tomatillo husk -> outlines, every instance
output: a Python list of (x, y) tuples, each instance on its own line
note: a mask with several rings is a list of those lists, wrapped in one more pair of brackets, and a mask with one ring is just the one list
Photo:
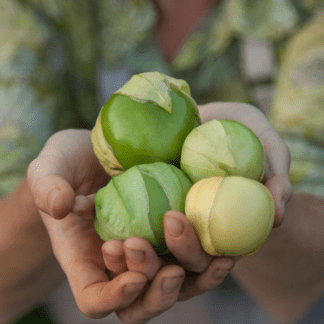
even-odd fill
[(227, 177), (212, 177), (200, 180), (192, 186), (186, 198), (185, 209), (186, 216), (195, 229), (203, 248), (208, 254), (218, 256), (232, 256), (249, 255), (256, 252), (268, 236), (273, 226), (275, 214), (275, 206), (273, 198), (269, 190), (263, 185), (257, 181), (237, 176), (229, 176)]
[(95, 153), (108, 174), (112, 176), (118, 175), (135, 165), (154, 163), (160, 161), (179, 166), (182, 146), (187, 136), (193, 128), (201, 124), (197, 105), (191, 96), (189, 85), (183, 80), (175, 79), (158, 72), (149, 72), (135, 75), (106, 102), (99, 115), (96, 124), (91, 133), (91, 138)]
[(263, 178), (265, 170), (265, 161), (266, 155), (262, 144), (258, 137), (246, 126), (234, 120), (212, 120), (192, 130), (185, 140), (182, 150), (180, 164), (182, 169), (194, 183), (204, 178), (215, 176), (226, 176), (230, 175), (241, 176), (259, 181)]
[(106, 187), (99, 190), (95, 196), (95, 201), (96, 215), (94, 221), (94, 226), (101, 239), (105, 241), (113, 239), (125, 240), (130, 237), (142, 237), (151, 243), (156, 252), (160, 255), (168, 252), (164, 237), (163, 216), (169, 210), (176, 210), (184, 213), (185, 201), (186, 196), (192, 184), (185, 174), (181, 170), (174, 166), (163, 162), (157, 162), (152, 164), (147, 164), (135, 166), (126, 171), (122, 174), (112, 178)]

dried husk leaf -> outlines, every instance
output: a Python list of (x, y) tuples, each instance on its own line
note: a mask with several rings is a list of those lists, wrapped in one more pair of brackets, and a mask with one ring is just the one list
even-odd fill
[(132, 78), (121, 88), (115, 93), (128, 96), (134, 100), (142, 103), (151, 102), (155, 104), (164, 109), (171, 114), (172, 112), (171, 91), (171, 87), (182, 92), (193, 104), (198, 112), (197, 104), (191, 96), (190, 93), (190, 88), (186, 81), (180, 79), (176, 79), (158, 72), (147, 72), (132, 76)]
[(94, 152), (102, 166), (103, 166), (105, 170), (111, 177), (119, 175), (125, 171), (121, 164), (120, 164), (116, 158), (112, 148), (107, 141), (104, 136), (101, 121), (101, 112), (100, 112), (95, 125), (91, 132), (91, 139), (93, 147)]

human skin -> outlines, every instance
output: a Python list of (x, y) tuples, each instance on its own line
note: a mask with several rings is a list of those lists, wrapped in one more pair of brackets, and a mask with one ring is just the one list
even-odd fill
[(287, 206), (284, 220), (281, 226), (272, 231), (262, 246), (255, 254), (241, 260), (231, 272), (238, 284), (255, 298), (274, 319), (281, 323), (295, 323), (304, 318), (324, 292), (324, 264), (323, 260), (324, 242), (322, 229), (324, 225), (324, 201), (318, 198), (301, 194), (297, 194), (292, 197)]
[[(189, 36), (201, 20), (205, 18), (211, 8), (221, 2), (223, 0), (175, 0), (152, 0), (152, 2), (156, 7), (156, 9), (158, 20), (153, 32), (155, 37), (159, 44), (164, 58), (168, 62), (172, 62), (181, 48), (185, 39)], [(182, 15), (178, 15), (180, 11)]]
[(54, 256), (48, 234), (33, 201), (26, 178), (15, 191), (10, 195), (0, 199), (0, 283), (0, 323), (3, 324), (11, 323), (17, 316), (27, 311), (38, 302), (42, 302), (65, 278), (65, 275)]
[[(188, 223), (184, 223), (186, 242), (170, 236), (165, 223), (166, 239), (168, 247), (175, 257), (171, 265), (164, 259), (158, 258), (146, 241), (138, 238), (132, 238), (123, 242), (113, 240), (103, 244), (96, 234), (92, 226), (93, 214), (93, 194), (110, 179), (103, 179), (103, 170), (93, 153), (88, 131), (70, 131), (59, 132), (51, 138), (37, 159), (32, 162), (28, 171), (28, 179), (32, 193), (50, 237), (55, 255), (67, 276), (78, 305), (82, 312), (93, 318), (103, 317), (116, 310), (122, 321), (131, 323), (156, 316), (170, 307), (178, 300), (185, 300), (214, 288), (220, 284), (226, 274), (234, 265), (234, 258), (213, 258), (202, 251), (198, 240), (192, 227)], [(266, 171), (265, 181), (276, 200), (276, 217), (278, 226), (283, 218), (282, 207), (282, 198), (289, 199), (291, 189), (287, 174), (289, 167), (289, 154), (280, 138), (262, 114), (252, 106), (237, 104), (214, 104), (199, 107), (201, 115), (206, 121), (211, 118), (228, 118), (234, 116), (241, 122), (248, 121), (250, 127), (256, 134), (266, 132), (266, 138), (272, 137), (276, 148), (273, 152), (270, 145), (265, 145), (273, 169), (282, 167), (274, 177), (270, 171)], [(140, 282), (144, 284), (152, 278), (153, 281), (140, 300), (136, 299), (141, 292), (141, 288), (130, 297), (123, 295), (122, 289), (127, 282)], [(162, 291), (161, 286), (163, 278), (176, 276), (181, 281), (172, 294), (165, 295)], [(145, 250), (146, 260), (139, 264), (130, 260), (130, 247)], [(55, 188), (61, 189), (55, 199), (50, 201), (48, 195)], [(111, 271), (109, 279), (104, 271), (106, 267)], [(185, 279), (185, 270), (197, 273), (190, 273)], [(218, 280), (214, 280), (212, 274), (215, 270)], [(113, 252), (109, 258), (108, 251)], [(184, 280), (181, 290), (180, 284)], [(128, 271), (124, 271), (128, 265)], [(95, 298), (92, 294), (99, 296)]]
[[(29, 171), (29, 183), (36, 203), (49, 234), (55, 255), (68, 278), (80, 309), (90, 317), (102, 317), (111, 311), (116, 311), (124, 323), (133, 323), (144, 322), (169, 308), (178, 300), (186, 300), (218, 286), (235, 263), (231, 258), (213, 258), (204, 252), (192, 227), (184, 215), (174, 211), (168, 212), (165, 217), (165, 235), (168, 247), (175, 257), (171, 264), (157, 256), (148, 242), (138, 238), (131, 238), (123, 242), (114, 240), (104, 243), (96, 240), (89, 225), (92, 221), (93, 203), (93, 193), (109, 179), (103, 179), (99, 164), (89, 165), (85, 162), (93, 161), (91, 155), (90, 131), (66, 131), (57, 134), (49, 141), (41, 154), (31, 165)], [(262, 140), (268, 155), (265, 183), (275, 197), (277, 225), (283, 220), (282, 198), (287, 199), (287, 213), (295, 206), (288, 202), (291, 192), (291, 187), (287, 177), (290, 159), (288, 151), (280, 138), (265, 120), (264, 116), (249, 105), (215, 103), (199, 107), (203, 122), (215, 118), (229, 118), (231, 114), (241, 122), (251, 123), (251, 128)], [(127, 282), (141, 281), (145, 283), (149, 279), (154, 279), (143, 295), (140, 290), (130, 297), (123, 296), (122, 289)], [(164, 294), (161, 287), (164, 277), (173, 276), (179, 277), (180, 283), (184, 280), (182, 287), (176, 285), (174, 293)], [(178, 237), (172, 236), (166, 225), (169, 220), (179, 220), (184, 232)], [(292, 268), (294, 264), (287, 264), (286, 272), (291, 274), (291, 281), (299, 285), (300, 275), (295, 274)], [(52, 205), (47, 203), (49, 193), (54, 187), (61, 190)], [(131, 254), (134, 249), (143, 252), (145, 257), (141, 262), (132, 261)], [(95, 305), (91, 301), (90, 291), (102, 293), (101, 298), (97, 299)], [(276, 260), (269, 259), (274, 270), (278, 269), (280, 274), (280, 264), (276, 265)], [(24, 263), (18, 259), (11, 261), (24, 270)], [(73, 152), (78, 147), (78, 154), (67, 159), (68, 152)], [(273, 248), (280, 254), (283, 246), (274, 244)], [(72, 164), (77, 169), (82, 167), (84, 172), (73, 172)], [(319, 241), (311, 242), (312, 237), (308, 237), (308, 245), (315, 245)], [(283, 292), (276, 290), (272, 290), (273, 297)], [(22, 237), (27, 243), (30, 238), (26, 233)], [(314, 257), (312, 265), (314, 269), (318, 259)], [(6, 291), (0, 289), (0, 296), (6, 296)], [(318, 208), (318, 217), (322, 215), (323, 209)], [(72, 178), (76, 175), (83, 175), (83, 179)], [(299, 217), (307, 222), (304, 212)], [(259, 289), (266, 289), (260, 280)], [(44, 228), (39, 227), (39, 235), (44, 232)], [(291, 244), (297, 247), (299, 242), (295, 240)], [(95, 187), (90, 178), (98, 181)], [(248, 258), (243, 258), (238, 264), (245, 262)], [(271, 311), (275, 316), (278, 307)], [(108, 279), (105, 268), (110, 270)], [(7, 207), (12, 209), (13, 200)], [(214, 270), (218, 279), (213, 279)], [(53, 208), (52, 218), (49, 206)], [(297, 251), (292, 258), (298, 258)], [(66, 152), (60, 152), (63, 146)], [(2, 276), (9, 276), (5, 271)], [(23, 232), (27, 229), (23, 228), (19, 232)], [(137, 253), (139, 261), (141, 253)], [(258, 274), (262, 279), (262, 271)], [(248, 282), (247, 287), (254, 284)], [(268, 141), (269, 136), (274, 142)], [(8, 239), (2, 246), (9, 243)], [(85, 157), (80, 162), (80, 156)], [(1, 263), (7, 261), (1, 258)], [(310, 299), (315, 302), (315, 296)], [(172, 229), (178, 228), (173, 224)], [(100, 248), (95, 248), (98, 243)]]
[[(29, 183), (42, 219), (49, 234), (54, 253), (68, 279), (77, 303), (81, 311), (90, 318), (103, 318), (115, 311), (121, 320), (125, 323), (134, 323), (152, 318), (171, 307), (177, 301), (181, 285), (185, 279), (185, 269), (177, 264), (176, 260), (170, 264), (165, 264), (155, 253), (150, 244), (147, 248), (150, 262), (144, 274), (135, 270), (121, 271), (114, 269), (107, 273), (106, 269), (109, 256), (103, 245), (93, 226), (94, 209), (93, 198), (95, 192), (107, 183), (109, 179), (93, 152), (90, 140), (90, 132), (85, 130), (68, 130), (56, 134), (48, 142), (38, 158), (31, 163), (28, 171)], [(221, 258), (207, 266), (204, 272), (191, 279), (195, 285), (202, 282), (204, 286), (204, 292), (217, 286), (223, 281), (225, 273), (234, 266), (233, 258)], [(127, 283), (141, 283), (130, 295), (125, 295), (123, 291)], [(60, 190), (56, 198), (52, 202), (48, 200), (48, 195), (55, 188)], [(166, 278), (171, 279), (167, 287), (167, 292), (163, 291), (162, 286)], [(198, 289), (185, 293), (186, 298), (190, 298), (193, 293), (198, 294)], [(129, 244), (127, 240), (121, 247), (129, 252)], [(153, 280), (147, 289), (143, 287), (149, 280)], [(140, 244), (147, 244), (145, 240), (137, 238)], [(136, 298), (144, 292), (140, 303)], [(117, 262), (119, 268), (126, 262)], [(216, 270), (216, 279), (212, 276)], [(132, 244), (132, 249), (137, 246)]]
[[(22, 262), (17, 253), (21, 247), (30, 244), (30, 249), (26, 249), (32, 254), (35, 254), (36, 249), (39, 253), (38, 256), (39, 260), (53, 260), (55, 265), (55, 260), (52, 252), (48, 252), (50, 244), (51, 243), (46, 233), (45, 227), (41, 225), (39, 214), (35, 208), (35, 204), (31, 195), (27, 189), (24, 182), (15, 193), (9, 196), (8, 199), (2, 199), (0, 202), (0, 211), (1, 225), (5, 224), (6, 226), (1, 226), (0, 229), (9, 231), (11, 226), (15, 224), (11, 222), (7, 222), (7, 215), (13, 216), (20, 224), (24, 224), (23, 220), (28, 220), (26, 226), (20, 226), (14, 234), (21, 239), (15, 245), (11, 236), (0, 233), (1, 241), (1, 252), (10, 245), (12, 253), (1, 254), (0, 265), (5, 264), (10, 257), (12, 262), (19, 270), (14, 276), (8, 277), (8, 268), (2, 267), (2, 271), (0, 276), (6, 284), (5, 290), (0, 286), (1, 306), (6, 304), (1, 304), (2, 301), (6, 301), (6, 297), (8, 297), (8, 287), (10, 287), (10, 296), (17, 295), (21, 290), (21, 285), (15, 284), (20, 281), (25, 282), (24, 276), (31, 273), (35, 273), (35, 268), (30, 256)], [(187, 225), (185, 220), (184, 215), (177, 214), (169, 212), (168, 216), (173, 216), (182, 222), (185, 229), (183, 234), (176, 238), (172, 238), (168, 231), (166, 231), (166, 236), (170, 246), (180, 262), (186, 267), (196, 270), (203, 273), (210, 261), (209, 255), (205, 255), (199, 249), (199, 244), (196, 240), (194, 234)], [(317, 215), (317, 220), (323, 220), (323, 207), (322, 203), (319, 199), (313, 198), (314, 204), (305, 204), (305, 210), (296, 207), (295, 203), (303, 204), (305, 197), (296, 196), (296, 200), (291, 200), (286, 209), (286, 216), (291, 211), (293, 215), (300, 215), (302, 221), (298, 226), (304, 226), (305, 221), (314, 233), (318, 228), (318, 224), (309, 223), (308, 218), (308, 214)], [(68, 189), (67, 196), (67, 205), (63, 197), (55, 204), (56, 212), (56, 216), (61, 216), (72, 210), (77, 214), (83, 214), (91, 208), (90, 200), (80, 196), (74, 200), (74, 195)], [(128, 258), (123, 262), (122, 257), (118, 257), (120, 262), (109, 260), (107, 262), (106, 253), (104, 253), (105, 263), (111, 266), (119, 267), (128, 261), (129, 268), (134, 271), (139, 270), (144, 273), (151, 269), (156, 260), (154, 255), (149, 255), (147, 250), (147, 258), (139, 266), (135, 266)], [(273, 169), (281, 171), (274, 177), (273, 181), (268, 183), (275, 189), (280, 186), (275, 185), (276, 182), (286, 183), (280, 175), (285, 173), (286, 164), (287, 152), (280, 152), (284, 155), (274, 154), (278, 163), (273, 163)], [(23, 295), (20, 299), (20, 304), (24, 303), (24, 306), (32, 305), (34, 301), (30, 300), (30, 296), (38, 296), (43, 289), (50, 289), (45, 286), (40, 290), (41, 286), (29, 285), (26, 285), (26, 293), (29, 287), (31, 293)], [(285, 269), (286, 273), (290, 275), (290, 281), (297, 286), (300, 285), (300, 278), (307, 274), (304, 269), (298, 276), (295, 270), (294, 263), (289, 263)], [(166, 19), (164, 24), (167, 28), (159, 34), (159, 40), (171, 40), (176, 26), (170, 24), (171, 19)], [(174, 47), (170, 46), (164, 46), (166, 57), (174, 58), (177, 50), (183, 42), (183, 37), (181, 36)], [(138, 248), (145, 248), (149, 250), (149, 246), (145, 242), (132, 239), (134, 241), (129, 241), (122, 244), (123, 251), (114, 250), (123, 253), (124, 249), (127, 250), (128, 244)], [(312, 236), (307, 236), (308, 241), (302, 241), (306, 252), (308, 245), (313, 246), (313, 249), (319, 252), (324, 250), (318, 239), (314, 244)], [(280, 279), (280, 275), (282, 268), (277, 263), (275, 258), (271, 258), (268, 263), (273, 267), (273, 274), (272, 279), (276, 280)], [(317, 255), (313, 254), (309, 256), (312, 262), (306, 270), (308, 273), (310, 269), (318, 269), (323, 273), (320, 262), (322, 258), (317, 257)], [(48, 191), (45, 190), (43, 194), (39, 196), (44, 199), (38, 199), (38, 206), (49, 213), (46, 204)], [(299, 260), (299, 255), (297, 249), (299, 245), (295, 239), (291, 244), (292, 246), (290, 250), (294, 252), (291, 260)], [(41, 244), (37, 241), (30, 243), (31, 238), (29, 234), (29, 230), (34, 223), (39, 225), (34, 227), (34, 237), (42, 237)], [(10, 309), (4, 307), (4, 312), (0, 312), (1, 316), (7, 315), (7, 321), (14, 316), (11, 310), (17, 305), (13, 304)], [(265, 293), (271, 289), (270, 285), (265, 286), (265, 280), (259, 280), (260, 284), (257, 285), (258, 289), (264, 289)], [(279, 306), (270, 301), (265, 300), (264, 305), (272, 303), (272, 314), (276, 314)], [(274, 244), (273, 248), (275, 252), (274, 255), (281, 253), (281, 245)], [(278, 297), (282, 291), (276, 288), (272, 288), (272, 295)], [(55, 274), (46, 272), (44, 283), (50, 278), (52, 281)], [(194, 287), (196, 293), (204, 290), (198, 288), (202, 286), (196, 283)], [(314, 277), (314, 282), (320, 282), (321, 275)], [(48, 248), (39, 251), (39, 246), (43, 244)], [(187, 254), (189, 247), (193, 248), (193, 254)], [(280, 309), (287, 309), (287, 303), (283, 303)], [(40, 273), (44, 272), (44, 267), (41, 267), (36, 273)], [(178, 10), (174, 22), (179, 21)], [(207, 276), (203, 282), (205, 285), (209, 283)], [(103, 251), (109, 248), (109, 243), (103, 247)], [(257, 258), (253, 266), (257, 267), (259, 262)], [(285, 281), (283, 279), (278, 281), (278, 286)], [(132, 311), (138, 310), (138, 306), (133, 306)], [(247, 259), (243, 259), (238, 265), (243, 264)], [(246, 287), (251, 286), (251, 279), (250, 282), (246, 283)], [(193, 20), (191, 15), (187, 15), (189, 20)], [(38, 190), (49, 188), (40, 186)], [(319, 206), (314, 210), (311, 205)], [(121, 244), (118, 242), (111, 242), (111, 244)], [(18, 204), (20, 200), (25, 202), (22, 204)], [(278, 208), (279, 218), (280, 219), (280, 208)], [(178, 27), (184, 25), (179, 22)], [(26, 196), (24, 200), (21, 199), (22, 196)], [(22, 208), (27, 211), (22, 213)], [(165, 0), (160, 3), (168, 3)], [(172, 5), (174, 1), (168, 1)], [(267, 259), (267, 253), (263, 257)], [(56, 173), (54, 168), (51, 172)], [(154, 271), (149, 275), (153, 276)], [(278, 197), (280, 200), (280, 194), (278, 193)], [(276, 150), (273, 147), (271, 151)], [(26, 206), (32, 206), (27, 209)], [(289, 225), (286, 230), (289, 231)], [(156, 289), (155, 291), (151, 295), (156, 293)], [(0, 321), (3, 320), (3, 316)]]
[[(246, 105), (238, 104), (232, 104), (235, 109), (235, 118), (246, 124), (251, 124), (252, 129), (257, 132), (266, 149), (268, 155), (265, 182), (268, 188), (272, 188), (272, 194), (276, 197), (277, 205), (284, 196), (285, 208), (276, 207), (276, 226), (262, 246), (254, 255), (242, 258), (231, 271), (237, 282), (257, 300), (273, 319), (281, 323), (294, 323), (306, 316), (321, 295), (324, 291), (324, 279), (323, 275), (324, 265), (321, 255), (324, 249), (324, 242), (321, 229), (324, 225), (324, 202), (320, 198), (300, 194), (292, 196), (291, 186), (287, 178), (290, 161), (290, 157), (286, 147), (273, 132), (271, 127), (261, 127), (262, 116), (249, 119), (247, 112), (251, 107)], [(165, 232), (166, 240), (173, 245), (170, 250), (181, 264), (199, 272), (204, 270), (211, 257), (203, 251), (197, 237), (184, 214), (172, 211), (166, 214), (165, 225), (170, 218), (180, 221), (178, 225), (184, 229), (182, 234), (174, 238), (169, 231)], [(119, 260), (121, 265), (123, 261), (128, 267), (140, 272), (148, 271), (150, 258), (146, 253), (146, 260), (136, 264), (128, 259), (122, 250), (115, 249), (114, 258), (107, 261), (107, 267), (112, 269), (117, 268), (121, 272), (127, 268), (119, 267), (115, 260)], [(221, 108), (229, 108), (228, 104), (219, 103), (207, 105), (200, 107), (202, 122), (218, 117), (223, 118), (229, 118), (229, 111)], [(104, 244), (103, 249), (111, 251), (124, 243), (117, 241), (111, 241)], [(129, 243), (145, 252), (145, 248), (132, 239)], [(190, 290), (190, 285), (182, 285), (185, 290)], [(259, 130), (255, 127), (258, 123), (261, 126)], [(178, 300), (183, 300), (181, 293)]]

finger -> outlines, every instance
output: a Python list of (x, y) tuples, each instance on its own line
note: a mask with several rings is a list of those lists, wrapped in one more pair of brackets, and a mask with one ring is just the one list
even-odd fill
[(132, 304), (135, 300), (144, 290), (147, 280), (145, 276), (139, 273), (126, 271), (112, 280), (94, 283), (88, 286), (78, 295), (76, 300), (79, 308), (86, 316), (95, 319), (103, 318), (114, 312), (125, 308)]
[(212, 256), (206, 253), (201, 246), (199, 239), (194, 229), (185, 215), (177, 211), (170, 211), (165, 214), (164, 220), (165, 232), (165, 238), (168, 248), (178, 261), (186, 270), (194, 272), (203, 272), (208, 266), (211, 261)]
[(39, 210), (57, 219), (63, 219), (71, 210), (74, 203), (74, 195), (86, 195), (94, 193), (109, 181), (109, 177), (104, 171), (93, 151), (90, 136), (90, 131), (86, 130), (68, 130), (58, 132), (50, 138), (37, 158), (30, 163), (26, 177), (35, 202)]
[(163, 261), (158, 257), (150, 243), (146, 239), (136, 237), (132, 237), (127, 239), (124, 243), (124, 248), (126, 259), (127, 266), (130, 271), (136, 271), (141, 273), (145, 275), (151, 281), (163, 264)]
[(76, 196), (74, 200), (74, 203), (72, 208), (72, 212), (81, 217), (85, 217), (94, 218), (95, 214), (95, 209), (94, 198), (95, 194), (91, 194), (93, 195), (83, 196)]
[[(147, 283), (147, 279), (142, 273), (127, 271), (110, 280), (106, 273), (106, 267), (102, 257), (102, 252), (98, 247), (101, 243), (100, 237), (94, 237), (87, 240), (87, 233), (81, 233), (71, 240), (70, 236), (63, 239), (60, 243), (56, 245), (56, 254), (64, 271), (66, 274), (77, 304), (81, 312), (91, 318), (102, 318), (117, 310), (122, 309), (130, 305), (141, 293)], [(79, 245), (78, 249), (66, 248), (66, 246), (73, 245), (74, 247), (77, 242)], [(82, 236), (86, 238), (82, 243)], [(59, 221), (64, 223), (65, 220)]]
[(275, 204), (275, 218), (273, 227), (277, 227), (280, 226), (284, 218), (287, 203), (288, 203), (292, 195), (292, 191), (291, 187), (287, 181), (280, 175), (274, 173), (273, 177), (264, 183), (271, 193), (273, 197)]
[(197, 276), (193, 276), (185, 279), (185, 281), (181, 289), (179, 296), (179, 301), (185, 301), (194, 297), (205, 293), (215, 288), (221, 284), (229, 272), (234, 266), (234, 258), (228, 257), (221, 257), (217, 258), (214, 258), (207, 269), (207, 270)]
[(289, 179), (290, 157), (290, 151), (285, 143), (262, 112), (250, 105), (238, 103), (212, 103), (199, 107), (203, 123), (212, 119), (234, 119), (247, 126), (258, 136), (262, 143), (267, 154), (267, 158), (266, 171), (263, 183), (267, 186), (274, 198), (276, 209), (274, 227), (279, 226), (283, 220), (285, 208), (292, 194), (292, 187)]
[(71, 211), (74, 201), (75, 192), (71, 185), (72, 181), (72, 171), (66, 158), (52, 145), (52, 141), (49, 140), (44, 150), (36, 159), (32, 161), (28, 168), (27, 175), (28, 183), (36, 205), (38, 209), (56, 219), (62, 219)]
[(79, 309), (87, 316), (91, 318), (101, 318), (106, 316), (118, 309), (125, 308), (135, 300), (139, 295), (147, 282), (147, 278), (142, 273), (126, 271), (111, 281), (106, 272), (106, 268), (101, 247), (103, 242), (95, 231), (92, 221), (80, 217), (70, 212), (68, 216), (61, 220), (56, 220), (50, 217), (43, 218), (51, 240), (54, 254), (67, 277), (70, 286)]
[(291, 160), (291, 155), (288, 147), (275, 130), (270, 128), (259, 136), (264, 146), (267, 156), (266, 170), (263, 182), (270, 191), (275, 201), (275, 216), (274, 227), (278, 227), (281, 223), (284, 217), (285, 207), (289, 201), (292, 195), (292, 186), (289, 177), (289, 172)]
[(141, 324), (146, 323), (151, 319), (159, 315), (172, 307), (177, 301), (180, 289), (185, 277), (185, 272), (181, 267), (174, 265), (170, 265), (162, 268), (155, 277), (147, 291), (131, 305), (126, 309), (116, 313), (120, 320), (125, 323), (132, 324)]
[(35, 203), (38, 209), (56, 219), (62, 219), (71, 212), (74, 202), (75, 192), (68, 182), (62, 177), (58, 175), (51, 175), (45, 171), (40, 171), (39, 166), (46, 167), (44, 162), (38, 159), (33, 161), (29, 166), (27, 174), (28, 183)]
[(253, 130), (263, 144), (266, 154), (266, 170), (263, 182), (270, 191), (275, 201), (275, 216), (274, 227), (278, 227), (284, 218), (285, 208), (292, 194), (292, 186), (289, 177), (289, 172), (291, 160), (291, 155), (288, 147), (274, 128), (262, 112), (261, 112), (254, 107), (249, 105), (242, 105), (238, 107), (236, 113), (235, 118)]
[(106, 242), (102, 245), (102, 250), (105, 264), (107, 268), (110, 272), (110, 276), (112, 280), (114, 278), (118, 275), (126, 271), (127, 267), (125, 255), (123, 245), (123, 241), (122, 241), (114, 239)]

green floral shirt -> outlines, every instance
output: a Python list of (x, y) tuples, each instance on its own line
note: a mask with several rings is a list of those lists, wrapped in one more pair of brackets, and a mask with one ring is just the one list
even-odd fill
[[(303, 192), (324, 197), (324, 0), (223, 0), (196, 29), (183, 45), (176, 58), (170, 63), (165, 62), (152, 35), (152, 28), (156, 19), (154, 7), (149, 0), (83, 0), (1, 0), (0, 7), (0, 197), (9, 194), (25, 176), (28, 165), (38, 154), (47, 140), (54, 132), (68, 128), (92, 128), (100, 109), (97, 72), (100, 63), (111, 70), (121, 65), (125, 66), (133, 73), (148, 71), (159, 71), (189, 82), (193, 96), (199, 104), (214, 101), (228, 101), (247, 102), (258, 106), (262, 105), (257, 94), (268, 88), (271, 94), (267, 103), (269, 119), (284, 138), (292, 151), (291, 179), (296, 192)], [(245, 53), (243, 45), (248, 41), (264, 45), (270, 54), (268, 59), (273, 68), (266, 72), (252, 75), (243, 63), (250, 56)], [(263, 66), (255, 64), (254, 68), (264, 70)]]

